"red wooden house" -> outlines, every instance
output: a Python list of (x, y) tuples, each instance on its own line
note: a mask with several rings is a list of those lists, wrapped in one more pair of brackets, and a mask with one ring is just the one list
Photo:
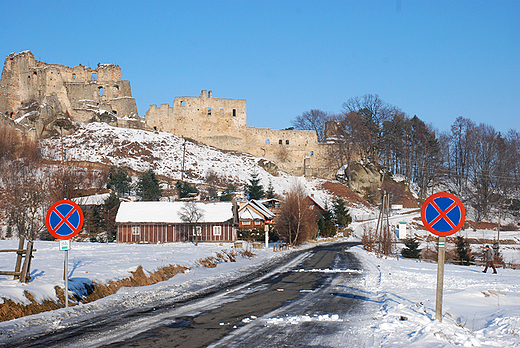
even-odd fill
[(196, 222), (187, 222), (182, 220), (181, 215), (186, 206), (187, 202), (121, 202), (116, 218), (117, 230), (117, 242), (124, 243), (147, 243), (192, 241), (196, 239), (201, 242), (228, 242), (237, 240), (236, 225), (237, 221), (236, 208), (233, 202), (218, 202), (212, 203), (194, 202), (196, 209), (202, 213), (202, 217)]
[(238, 214), (238, 218), (239, 222), (238, 227), (240, 229), (264, 229), (266, 220), (273, 220), (276, 215), (272, 212), (259, 201), (255, 200), (250, 200), (252, 201), (239, 203)]

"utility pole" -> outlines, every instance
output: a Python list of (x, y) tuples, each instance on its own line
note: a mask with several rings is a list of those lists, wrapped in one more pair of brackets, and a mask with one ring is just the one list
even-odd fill
[(185, 180), (184, 179), (184, 167), (185, 159), (186, 145), (186, 141), (184, 138), (183, 149), (183, 156), (181, 168), (181, 181)]

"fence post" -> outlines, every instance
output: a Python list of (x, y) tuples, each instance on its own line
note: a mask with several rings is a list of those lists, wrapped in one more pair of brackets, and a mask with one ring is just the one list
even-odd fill
[[(17, 259), (15, 267), (15, 272), (20, 272), (20, 270), (22, 263), (23, 252), (25, 240), (26, 239), (22, 236), (20, 236), (19, 244), (17, 254)], [(16, 275), (15, 274), (14, 279), (19, 279), (20, 276)]]
[(32, 255), (33, 246), (33, 242), (28, 240), (27, 245), (27, 249), (25, 254), (25, 258), (20, 277), (20, 281), (23, 282), (27, 282), (30, 278), (30, 267)]

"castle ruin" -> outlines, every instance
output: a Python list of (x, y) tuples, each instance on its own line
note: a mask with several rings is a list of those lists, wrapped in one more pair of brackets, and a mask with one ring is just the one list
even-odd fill
[(131, 94), (130, 81), (121, 80), (121, 68), (113, 64), (100, 64), (94, 69), (80, 65), (73, 67), (36, 61), (32, 52), (24, 51), (19, 53), (11, 53), (6, 57), (0, 81), (0, 113), (5, 117), (0, 117), (0, 121), (23, 129), (36, 138), (42, 137), (66, 131), (73, 133), (72, 121), (85, 122), (101, 121), (116, 126), (169, 132), (178, 136), (191, 139), (224, 150), (243, 152), (269, 160), (260, 162), (268, 170), (275, 174), (278, 169), (294, 175), (326, 177), (331, 173), (326, 161), (330, 149), (329, 145), (318, 143), (316, 131), (284, 130), (274, 130), (247, 126), (246, 100), (214, 98), (211, 91), (203, 90), (199, 97), (175, 97), (172, 106), (163, 103), (160, 107), (152, 104), (144, 117), (139, 117), (135, 100)]
[(119, 66), (112, 64), (101, 64), (95, 69), (80, 65), (73, 67), (69, 67), (57, 64), (49, 64), (36, 60), (32, 52), (28, 51), (17, 53), (11, 53), (6, 57), (0, 81), (0, 112), (9, 119), (13, 120), (29, 129), (37, 137), (43, 136), (55, 126), (54, 122), (58, 119), (68, 119), (79, 122), (104, 121), (116, 126), (127, 127), (140, 127), (136, 103), (131, 94), (130, 81), (121, 80), (121, 70)]
[(175, 97), (172, 106), (168, 104), (163, 104), (159, 106), (151, 105), (145, 116), (146, 124), (156, 130), (168, 132), (225, 150), (244, 152), (251, 154), (257, 157), (265, 158), (277, 164), (279, 169), (294, 175), (323, 176), (326, 171), (324, 159), (329, 150), (329, 146), (317, 142), (316, 131), (288, 130), (275, 130), (264, 128), (247, 127), (246, 100), (214, 98), (211, 91), (202, 90), (199, 97)]

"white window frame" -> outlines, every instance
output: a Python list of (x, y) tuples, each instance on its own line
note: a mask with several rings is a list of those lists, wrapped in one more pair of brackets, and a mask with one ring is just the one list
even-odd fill
[(202, 236), (202, 227), (200, 226), (194, 226), (194, 228), (193, 232), (195, 236)]
[(222, 234), (222, 226), (213, 226), (213, 235), (216, 236), (221, 236)]
[(256, 226), (260, 226), (262, 222), (261, 220), (257, 219), (255, 220), (254, 221), (254, 225)]
[(251, 225), (251, 220), (247, 219), (243, 220), (242, 223), (243, 225), (247, 225), (247, 226)]
[(132, 235), (140, 235), (141, 231), (140, 233), (140, 226), (132, 226)]

